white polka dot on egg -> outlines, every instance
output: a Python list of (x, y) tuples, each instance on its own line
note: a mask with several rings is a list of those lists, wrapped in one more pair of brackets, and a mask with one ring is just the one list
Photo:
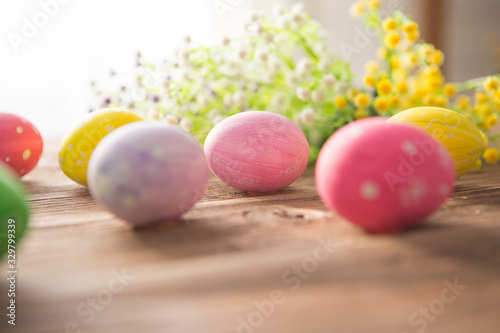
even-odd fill
[(449, 191), (449, 186), (446, 184), (441, 184), (439, 188), (439, 192), (441, 196), (446, 197), (448, 195)]
[(31, 151), (28, 149), (24, 151), (23, 154), (23, 160), (27, 160), (30, 156), (31, 155)]
[(360, 194), (363, 199), (370, 201), (376, 199), (380, 194), (380, 188), (377, 183), (376, 183), (372, 181), (366, 181), (361, 184), (360, 190)]
[(401, 145), (402, 151), (411, 156), (417, 153), (418, 149), (417, 149), (416, 145), (409, 141), (405, 140), (406, 141), (402, 141)]

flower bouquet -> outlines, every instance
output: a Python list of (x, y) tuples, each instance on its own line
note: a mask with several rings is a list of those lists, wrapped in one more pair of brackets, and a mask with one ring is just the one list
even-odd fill
[[(246, 110), (265, 110), (280, 114), (298, 123), (309, 141), (311, 162), (315, 161), (323, 144), (339, 128), (357, 119), (378, 115), (390, 116), (409, 108), (421, 106), (435, 106), (455, 110), (468, 118), (488, 137), (489, 147), (483, 152), (482, 159), (491, 164), (499, 159), (496, 143), (498, 136), (491, 133), (491, 129), (497, 124), (500, 105), (499, 74), (458, 83), (446, 83), (440, 68), (444, 61), (444, 54), (432, 45), (421, 41), (418, 24), (399, 11), (384, 18), (378, 0), (360, 0), (351, 6), (351, 15), (362, 18), (369, 29), (377, 36), (381, 45), (376, 53), (376, 59), (366, 62), (362, 87), (354, 83), (350, 63), (343, 60), (328, 47), (322, 27), (305, 12), (302, 4), (297, 4), (288, 9), (277, 6), (270, 17), (253, 12), (245, 26), (247, 34), (238, 38), (223, 38), (218, 46), (199, 45), (186, 36), (184, 43), (176, 52), (176, 58), (159, 63), (147, 62), (138, 52), (136, 67), (133, 74), (112, 72), (109, 81), (92, 83), (100, 100), (96, 107), (122, 107), (145, 117), (175, 125), (192, 134), (203, 143), (209, 131), (219, 122), (227, 117)], [(480, 158), (474, 167), (482, 166)]]

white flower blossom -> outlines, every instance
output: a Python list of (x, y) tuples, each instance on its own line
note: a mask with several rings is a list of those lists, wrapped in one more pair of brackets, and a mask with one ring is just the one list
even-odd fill
[(238, 90), (233, 94), (232, 99), (233, 103), (234, 103), (241, 106), (242, 105), (244, 104), (246, 100), (246, 96), (244, 92), (240, 90)]
[(313, 50), (316, 54), (320, 55), (324, 55), (327, 54), (328, 51), (328, 47), (325, 42), (321, 41), (322, 42), (318, 42), (313, 45)]
[(273, 43), (274, 39), (274, 35), (272, 33), (268, 32), (263, 35), (264, 41), (266, 44), (270, 44)]
[(335, 78), (332, 74), (328, 74), (324, 76), (323, 77), (322, 82), (323, 80), (323, 85), (328, 89), (329, 89), (333, 88), (336, 82)]
[(329, 70), (331, 65), (329, 60), (324, 58), (321, 58), (318, 63), (318, 70), (324, 72), (328, 71)]
[(326, 97), (324, 91), (320, 90), (314, 90), (311, 95), (313, 102), (318, 103), (320, 103), (324, 101)]
[(225, 94), (223, 98), (223, 102), (226, 107), (230, 107), (232, 104), (232, 95), (230, 94)]
[(252, 33), (258, 35), (262, 34), (264, 30), (262, 25), (257, 23), (254, 23), (248, 27), (248, 30)]
[(271, 72), (266, 71), (261, 74), (261, 79), (263, 83), (270, 83), (272, 82), (274, 78)]
[(296, 29), (297, 28), (300, 27), (304, 22), (303, 15), (300, 11), (299, 13), (291, 13), (291, 20), (294, 24)]
[(219, 80), (218, 79), (217, 86), (220, 87), (222, 89), (227, 89), (231, 87), (232, 83), (233, 82), (229, 79), (227, 78), (223, 78)]
[(294, 72), (290, 72), (286, 74), (285, 78), (285, 82), (287, 85), (292, 87), (297, 85), (299, 82), (299, 81), (297, 77)]
[(162, 90), (163, 94), (166, 94), (164, 95), (169, 96), (171, 91), (170, 86), (170, 82), (169, 80), (165, 80), (162, 84)]
[(313, 123), (313, 122), (315, 118), (315, 112), (313, 109), (309, 108), (302, 110), (299, 115), (300, 122), (304, 124), (308, 124)]
[(192, 121), (189, 118), (183, 117), (180, 122), (179, 124), (180, 128), (187, 132), (191, 132), (191, 131), (193, 127)]
[(265, 51), (261, 50), (257, 50), (254, 55), (255, 60), (256, 60), (261, 63), (266, 63), (267, 59), (268, 59), (268, 55)]
[(290, 23), (290, 17), (287, 15), (280, 15), (277, 20), (277, 26), (282, 29), (283, 29), (287, 28)]
[(282, 64), (281, 60), (274, 55), (272, 55), (269, 59), (268, 64), (268, 68), (273, 72), (279, 72), (282, 68)]
[(292, 5), (290, 12), (293, 14), (302, 14), (304, 12), (305, 6), (303, 3), (299, 2), (300, 3), (294, 3), (296, 4)]
[(298, 62), (296, 68), (296, 73), (301, 76), (310, 73), (313, 67), (311, 62), (309, 58), (301, 58)]
[(245, 60), (246, 56), (247, 56), (247, 52), (243, 49), (238, 49), (235, 51), (235, 55), (237, 59), (241, 60)]
[(222, 55), (221, 54), (218, 54), (214, 55), (214, 61), (217, 65), (218, 66), (223, 66), (228, 62), (226, 58)]
[(222, 45), (226, 47), (230, 45), (230, 41), (231, 42), (229, 37), (225, 36), (226, 37), (223, 37), (222, 41)]
[(212, 120), (213, 125), (216, 125), (221, 122), (221, 121), (225, 119), (224, 117), (220, 115), (217, 115), (213, 117)]
[(345, 95), (347, 92), (349, 88), (349, 85), (347, 83), (343, 82), (337, 82), (336, 86), (335, 87), (336, 92), (341, 95)]
[(178, 124), (178, 118), (171, 114), (166, 114), (162, 119), (163, 122), (169, 125), (172, 125), (177, 126)]
[(277, 17), (278, 17), (285, 13), (285, 8), (282, 4), (278, 4), (274, 6), (273, 6), (272, 10), (272, 14)]
[(187, 44), (191, 43), (192, 39), (191, 40), (191, 36), (187, 35), (184, 37), (184, 42)]
[(254, 11), (250, 12), (248, 16), (248, 20), (253, 23), (257, 21), (258, 20), (260, 16), (258, 12), (257, 11)]
[(187, 70), (183, 69), (182, 69), (179, 71), (180, 79), (186, 81), (190, 80), (189, 75)]
[(206, 95), (202, 94), (197, 97), (197, 102), (198, 106), (202, 108), (206, 108), (207, 107), (209, 103), (209, 99)]
[(200, 108), (199, 104), (195, 103), (189, 103), (190, 107), (188, 111), (190, 111), (192, 114), (197, 115), (199, 113), (200, 109)]
[(285, 100), (284, 96), (280, 93), (277, 93), (272, 97), (271, 102), (272, 107), (276, 108), (281, 106), (284, 104)]
[(232, 72), (231, 70), (231, 75), (233, 79), (237, 81), (242, 79), (244, 76), (244, 74), (241, 68), (237, 67), (235, 68), (233, 68)]
[(151, 108), (153, 109), (148, 110), (147, 114), (146, 116), (148, 120), (155, 120), (155, 121), (160, 119), (160, 114), (156, 111), (158, 110)]
[(182, 48), (177, 51), (177, 55), (179, 63), (182, 66), (188, 66), (189, 64), (189, 52), (186, 48)]
[(298, 89), (297, 87), (296, 94), (297, 96), (300, 100), (305, 101), (309, 100), (310, 96), (310, 92), (309, 89), (301, 87), (299, 87)]

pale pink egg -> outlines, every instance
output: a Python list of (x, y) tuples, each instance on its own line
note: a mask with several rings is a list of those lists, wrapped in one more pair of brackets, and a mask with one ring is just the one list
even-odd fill
[(204, 147), (204, 152), (210, 168), (215, 175), (227, 184), (243, 191), (254, 192), (272, 192), (277, 191), (293, 183), (303, 172), (307, 166), (309, 155), (309, 148), (307, 140), (300, 127), (287, 118), (272, 112), (258, 111), (247, 111), (228, 117), (215, 126), (207, 136)]
[(385, 118), (369, 118), (353, 122), (345, 126), (330, 137), (321, 150), (316, 166), (316, 184), (320, 197), (327, 206), (343, 218), (374, 233), (397, 232), (404, 228), (414, 225), (432, 213), (442, 205), (453, 189), (455, 172), (453, 160), (445, 148), (438, 142), (423, 131), (405, 125), (385, 122)]
[(100, 204), (119, 217), (136, 226), (143, 226), (177, 219), (197, 203), (203, 196), (209, 177), (209, 172), (201, 145), (190, 135), (175, 127), (157, 123), (140, 121), (126, 124), (111, 132), (102, 139), (94, 150), (90, 159), (88, 169), (88, 187), (93, 198)]

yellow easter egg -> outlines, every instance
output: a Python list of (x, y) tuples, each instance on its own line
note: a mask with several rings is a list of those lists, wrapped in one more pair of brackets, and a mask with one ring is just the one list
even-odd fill
[(132, 122), (144, 120), (140, 116), (122, 109), (107, 108), (90, 113), (65, 135), (61, 143), (60, 150), (58, 156), (60, 168), (67, 177), (80, 184), (86, 186), (87, 184), (87, 170), (88, 162), (94, 149), (102, 138), (118, 127)]
[(409, 125), (418, 128), (423, 129), (443, 144), (447, 149), (454, 160), (457, 179), (463, 175), (473, 167), (475, 162), (479, 159), (486, 145), (481, 132), (468, 118), (456, 112), (447, 109), (435, 107), (417, 107), (399, 113), (390, 118), (388, 122), (395, 122)]

